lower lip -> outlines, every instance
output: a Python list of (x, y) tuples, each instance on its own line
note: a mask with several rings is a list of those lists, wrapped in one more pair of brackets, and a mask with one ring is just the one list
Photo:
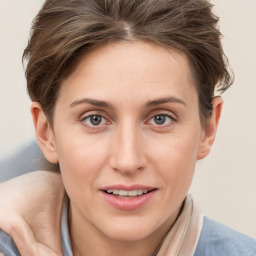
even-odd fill
[(107, 194), (106, 192), (102, 191), (101, 192), (103, 196), (104, 199), (111, 205), (116, 208), (120, 210), (129, 210), (129, 211), (138, 209), (147, 203), (151, 200), (156, 191), (157, 190), (154, 190), (146, 194), (141, 195), (136, 197), (122, 198), (117, 197), (111, 194)]

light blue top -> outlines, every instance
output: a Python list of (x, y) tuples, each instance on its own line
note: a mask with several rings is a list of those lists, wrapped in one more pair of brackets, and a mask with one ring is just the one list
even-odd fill
[(256, 240), (248, 236), (229, 228), (222, 224), (208, 218), (204, 216), (203, 225), (198, 242), (194, 256), (256, 256)]
[(68, 221), (68, 206), (69, 202), (67, 198), (67, 196), (64, 200), (62, 213), (61, 226), (62, 247), (63, 251), (63, 256), (73, 256), (71, 243), (69, 234)]

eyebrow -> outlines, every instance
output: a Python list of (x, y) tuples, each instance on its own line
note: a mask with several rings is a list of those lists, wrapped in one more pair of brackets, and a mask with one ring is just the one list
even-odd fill
[[(89, 104), (100, 107), (107, 108), (113, 108), (112, 104), (106, 101), (99, 100), (88, 98), (84, 98), (82, 99), (76, 100), (71, 103), (70, 106), (70, 107), (74, 107), (81, 104)], [(146, 104), (147, 107), (164, 104), (165, 103), (178, 103), (183, 105), (186, 106), (186, 103), (182, 100), (176, 97), (172, 96), (172, 97), (161, 98), (149, 101)]]
[(162, 104), (167, 103), (177, 103), (181, 104), (185, 106), (187, 106), (187, 105), (184, 101), (179, 98), (173, 96), (171, 97), (161, 98), (150, 101), (149, 100), (146, 104), (146, 106), (150, 107), (148, 106), (153, 106)]
[(99, 100), (88, 98), (84, 98), (82, 99), (76, 100), (71, 103), (70, 106), (71, 107), (73, 107), (81, 104), (85, 104), (85, 103), (100, 107), (109, 108), (113, 107), (112, 106), (110, 103), (105, 101)]

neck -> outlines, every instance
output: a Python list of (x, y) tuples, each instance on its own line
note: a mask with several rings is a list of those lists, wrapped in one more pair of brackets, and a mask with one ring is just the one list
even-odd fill
[(70, 234), (72, 246), (73, 254), (75, 256), (92, 256), (96, 255), (103, 256), (128, 256), (132, 255), (141, 256), (146, 256), (153, 255), (157, 251), (163, 240), (166, 235), (174, 223), (179, 213), (179, 209), (162, 225), (158, 229), (148, 236), (144, 238), (137, 241), (125, 241), (113, 239), (109, 237), (104, 234), (94, 225), (83, 218), (74, 206), (70, 205), (69, 218)]

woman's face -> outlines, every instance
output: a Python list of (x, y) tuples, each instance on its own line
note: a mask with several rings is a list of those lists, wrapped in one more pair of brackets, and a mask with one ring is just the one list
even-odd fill
[(198, 98), (187, 57), (183, 54), (173, 50), (167, 49), (152, 43), (139, 41), (113, 43), (94, 50), (85, 56), (71, 76), (63, 82), (55, 108), (53, 135), (57, 158), (59, 162), (64, 184), (70, 198), (71, 224), (84, 230), (95, 231), (108, 238), (126, 241), (137, 241), (145, 238), (171, 225), (174, 220), (191, 184), (196, 161), (200, 154), (205, 134), (200, 122), (198, 104)]

